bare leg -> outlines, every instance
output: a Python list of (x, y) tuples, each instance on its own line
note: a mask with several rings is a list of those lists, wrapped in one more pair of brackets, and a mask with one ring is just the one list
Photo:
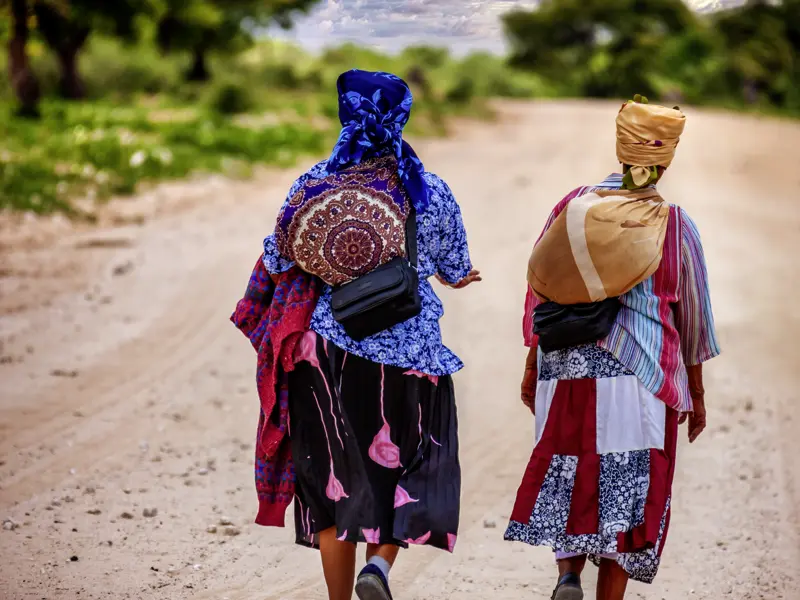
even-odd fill
[(324, 575), (330, 600), (351, 600), (354, 588), (355, 568), (355, 559), (356, 545), (349, 542), (343, 542), (336, 539), (336, 528), (332, 527), (323, 531), (319, 535), (320, 550)]
[(563, 559), (557, 561), (559, 572), (559, 576), (562, 576), (568, 573), (572, 573), (576, 575), (581, 575), (586, 563), (587, 558), (586, 554), (574, 557)]
[(609, 578), (607, 575), (608, 567), (603, 566), (607, 562), (611, 562), (607, 559), (601, 559), (598, 576), (596, 591), (596, 600), (603, 600), (607, 597), (609, 586), (608, 587)]
[(385, 544), (381, 545), (375, 544), (367, 544), (366, 559), (368, 561), (375, 556), (379, 556), (388, 562), (391, 567), (394, 563), (400, 550), (399, 546), (391, 544)]
[(626, 571), (620, 567), (616, 561), (602, 558), (599, 569), (597, 595), (597, 600), (624, 600), (625, 593), (629, 577)]

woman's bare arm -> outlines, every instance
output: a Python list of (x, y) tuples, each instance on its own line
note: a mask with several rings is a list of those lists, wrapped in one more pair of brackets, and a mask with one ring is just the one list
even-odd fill
[(521, 397), (522, 401), (531, 411), (535, 413), (535, 399), (538, 376), (537, 353), (537, 346), (532, 346), (529, 350), (526, 360), (525, 370), (521, 387)]
[(690, 444), (694, 442), (706, 427), (706, 410), (704, 402), (704, 388), (703, 381), (702, 364), (699, 364), (687, 367), (689, 389), (693, 404), (693, 412), (688, 415), (689, 425), (688, 432)]

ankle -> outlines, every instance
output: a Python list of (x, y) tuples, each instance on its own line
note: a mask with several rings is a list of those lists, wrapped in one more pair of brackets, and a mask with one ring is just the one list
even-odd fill
[(581, 578), (579, 573), (571, 572), (566, 572), (559, 575), (559, 584), (577, 585), (580, 586), (581, 584)]
[(392, 565), (385, 559), (381, 556), (375, 555), (370, 558), (366, 563), (379, 568), (388, 582), (389, 574)]
[(577, 555), (558, 559), (557, 562), (560, 578), (568, 573), (571, 573), (579, 577), (584, 569), (587, 559), (587, 555)]

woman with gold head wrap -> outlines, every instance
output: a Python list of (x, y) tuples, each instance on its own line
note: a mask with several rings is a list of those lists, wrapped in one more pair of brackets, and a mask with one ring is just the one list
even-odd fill
[(518, 493), (505, 539), (552, 547), (560, 570), (554, 600), (582, 600), (580, 575), (588, 558), (600, 566), (597, 596), (601, 600), (622, 600), (629, 579), (651, 583), (657, 572), (668, 529), (678, 425), (689, 418), (689, 441), (694, 442), (706, 426), (701, 364), (719, 353), (712, 315), (703, 251), (696, 226), (683, 210), (664, 201), (655, 186), (673, 160), (686, 121), (681, 110), (655, 106), (638, 96), (623, 105), (617, 116), (617, 157), (624, 170), (597, 185), (578, 188), (557, 204), (531, 254), (528, 269), (528, 293), (523, 324), (526, 345), (530, 348), (522, 388), (522, 400), (535, 414), (536, 444)]

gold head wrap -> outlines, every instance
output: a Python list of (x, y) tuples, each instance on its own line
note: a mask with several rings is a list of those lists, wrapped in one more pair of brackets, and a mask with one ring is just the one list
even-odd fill
[(595, 302), (622, 295), (655, 273), (660, 264), (669, 217), (669, 208), (653, 186), (645, 186), (651, 180), (653, 166), (670, 166), (685, 123), (685, 116), (678, 110), (632, 102), (623, 106), (617, 117), (617, 152), (620, 162), (631, 166), (633, 184), (641, 189), (629, 190), (595, 190), (571, 200), (534, 247), (528, 266), (528, 281), (535, 294), (542, 300), (568, 304)]
[(680, 110), (636, 102), (629, 102), (623, 105), (616, 119), (617, 155), (619, 161), (623, 164), (631, 166), (632, 180), (637, 187), (646, 184), (651, 175), (651, 167), (658, 166), (669, 167), (673, 160), (680, 138), (685, 126), (685, 116)]

